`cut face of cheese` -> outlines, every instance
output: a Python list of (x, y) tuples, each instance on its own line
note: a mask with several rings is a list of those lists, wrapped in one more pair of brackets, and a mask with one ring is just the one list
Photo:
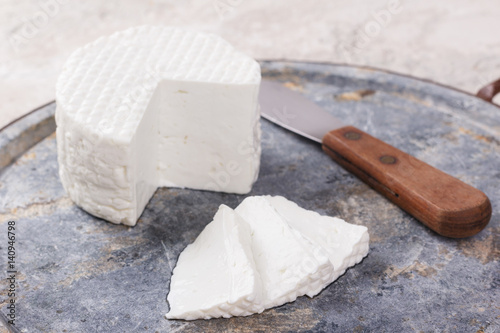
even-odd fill
[(260, 136), (258, 98), (260, 79), (260, 68), (257, 62), (236, 50), (221, 38), (211, 34), (199, 33), (176, 28), (143, 26), (126, 30), (97, 40), (75, 51), (67, 61), (56, 85), (56, 115), (59, 170), (62, 183), (72, 200), (88, 212), (111, 222), (133, 226), (158, 186), (171, 186), (236, 193), (248, 193), (257, 177), (260, 160)]
[(235, 210), (250, 226), (252, 234), (252, 249), (256, 267), (262, 280), (263, 304), (265, 308), (277, 306), (293, 301), (298, 297), (306, 294), (311, 297), (319, 293), (330, 280), (334, 272), (334, 266), (330, 263), (326, 251), (303, 236), (299, 232), (288, 225), (264, 197), (247, 197)]
[(358, 263), (368, 254), (369, 246), (369, 235), (366, 227), (357, 225), (350, 224), (341, 219), (327, 216), (322, 216), (316, 212), (304, 209), (300, 207), (295, 203), (281, 196), (265, 196), (268, 201), (285, 220), (291, 227), (298, 231), (312, 242), (321, 246), (327, 252), (331, 262), (335, 269), (332, 279), (329, 283), (335, 280), (346, 271), (346, 269)]
[(195, 241), (187, 247), (180, 255), (172, 276), (168, 301), (172, 310), (165, 316), (170, 319), (184, 319), (188, 320), (250, 315), (264, 310), (261, 304), (261, 293), (260, 278), (254, 264), (253, 255), (251, 249), (251, 232), (246, 222), (227, 206), (221, 205), (212, 222), (208, 224)]

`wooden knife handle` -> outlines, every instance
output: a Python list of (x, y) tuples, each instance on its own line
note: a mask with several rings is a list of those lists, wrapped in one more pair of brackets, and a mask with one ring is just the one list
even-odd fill
[(471, 236), (476, 234), (486, 226), (491, 218), (492, 210), (488, 197), (481, 191), (387, 144), (352, 126), (347, 126), (327, 133), (323, 139), (323, 150), (344, 168), (352, 173), (427, 226), (439, 234), (447, 237), (460, 238)]

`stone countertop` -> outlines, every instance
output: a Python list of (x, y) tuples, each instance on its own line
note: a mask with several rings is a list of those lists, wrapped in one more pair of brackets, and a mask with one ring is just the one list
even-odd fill
[(241, 50), (258, 59), (283, 59), (368, 65), (432, 80), (475, 93), (481, 86), (500, 77), (500, 41), (494, 32), (500, 30), (500, 3), (492, 0), (448, 0), (425, 2), (395, 0), (315, 1), (313, 6), (310, 2), (295, 0), (279, 1), (243, 0), (164, 1), (160, 0), (142, 1), (125, 0), (117, 2), (60, 0), (18, 0), (0, 2), (0, 31), (3, 37), (0, 47), (0, 128), (14, 119), (37, 107), (54, 99), (54, 84), (65, 60), (73, 50), (103, 35), (132, 26), (144, 24), (159, 24), (181, 26), (217, 33)]

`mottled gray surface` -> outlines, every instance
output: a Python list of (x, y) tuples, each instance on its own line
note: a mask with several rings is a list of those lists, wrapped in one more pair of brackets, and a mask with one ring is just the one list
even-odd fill
[(37, 109), (8, 125), (0, 130), (0, 170), (7, 166), (36, 143), (40, 141), (55, 131), (56, 126), (54, 118), (55, 104), (51, 103)]
[[(57, 175), (56, 143), (54, 135), (49, 136), (0, 173), (0, 245), (2, 256), (6, 251), (6, 220), (17, 220), (18, 282), (18, 326), (28, 332), (163, 332), (169, 331), (210, 332), (235, 331), (239, 332), (270, 331), (407, 332), (411, 331), (492, 332), (500, 330), (498, 249), (500, 188), (500, 108), (469, 95), (432, 84), (372, 70), (331, 65), (288, 63), (263, 63), (263, 74), (298, 89), (337, 116), (482, 190), (489, 196), (493, 206), (493, 217), (486, 229), (476, 236), (462, 240), (446, 239), (432, 232), (335, 164), (323, 153), (318, 145), (263, 120), (263, 150), (260, 177), (249, 195), (270, 194), (284, 195), (305, 208), (367, 226), (372, 237), (369, 256), (312, 299), (301, 297), (295, 302), (248, 317), (189, 322), (165, 320), (164, 315), (169, 309), (166, 300), (171, 272), (182, 249), (193, 240), (210, 220), (222, 202), (234, 208), (245, 196), (178, 189), (159, 188), (135, 227), (118, 226), (93, 217), (73, 205), (62, 188)], [(375, 91), (363, 97), (350, 93), (359, 90)], [(1, 259), (0, 270), (5, 273), (5, 260)], [(4, 291), (6, 281), (2, 278), (1, 286)]]

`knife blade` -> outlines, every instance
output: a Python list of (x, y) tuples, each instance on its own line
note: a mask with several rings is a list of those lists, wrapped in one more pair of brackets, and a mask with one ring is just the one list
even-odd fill
[(374, 137), (355, 127), (346, 125), (300, 93), (290, 89), (277, 82), (262, 80), (259, 95), (262, 117), (296, 133), (322, 144), (323, 151), (344, 168), (349, 171), (428, 227), (443, 236), (454, 238), (468, 237), (476, 234), (486, 227), (491, 217), (492, 211), (491, 204), (487, 196), (479, 190)]
[(278, 83), (262, 79), (259, 100), (262, 109), (260, 114), (265, 118), (285, 128), (312, 140), (321, 143), (324, 136), (327, 132), (346, 126), (342, 121), (326, 112), (318, 105)]

